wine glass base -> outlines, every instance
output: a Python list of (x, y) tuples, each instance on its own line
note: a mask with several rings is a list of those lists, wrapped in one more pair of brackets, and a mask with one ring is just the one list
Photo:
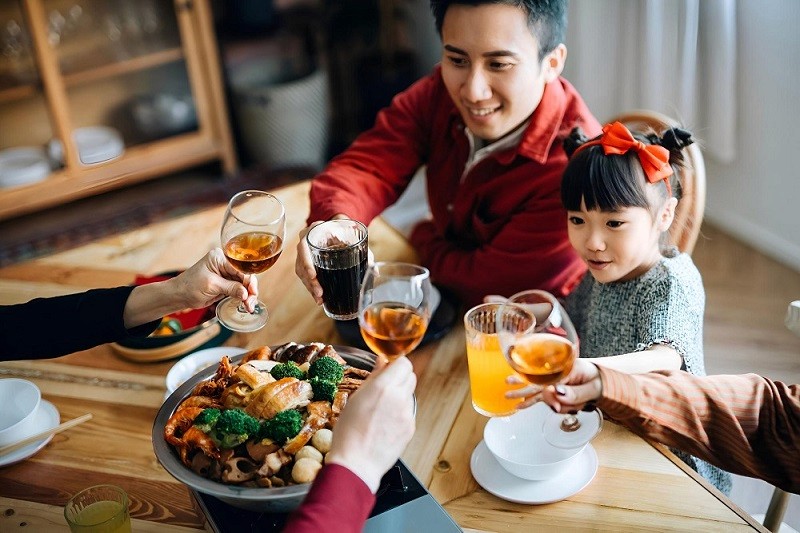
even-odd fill
[(602, 426), (602, 415), (598, 409), (591, 412), (579, 411), (576, 416), (579, 422), (579, 426), (575, 429), (565, 429), (562, 424), (566, 415), (557, 415), (552, 412), (552, 416), (547, 416), (543, 424), (543, 433), (546, 440), (552, 445), (558, 448), (578, 448), (584, 445), (593, 439), (599, 432)]
[(262, 302), (258, 301), (252, 314), (245, 308), (240, 300), (229, 297), (220, 301), (216, 308), (216, 315), (221, 324), (232, 331), (243, 332), (251, 332), (259, 330), (267, 323), (269, 316), (267, 309)]

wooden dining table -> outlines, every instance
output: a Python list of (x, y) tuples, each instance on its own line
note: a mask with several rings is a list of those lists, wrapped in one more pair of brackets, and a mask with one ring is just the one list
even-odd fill
[[(679, 461), (666, 447), (648, 442), (608, 420), (592, 444), (600, 460), (595, 478), (582, 491), (554, 504), (530, 505), (508, 502), (485, 491), (471, 475), (470, 458), (481, 438), (487, 419), (474, 411), (470, 400), (464, 329), (460, 317), (445, 336), (414, 351), (409, 357), (418, 376), (416, 434), (401, 457), (458, 524), (466, 531), (592, 530), (609, 531), (704, 531), (765, 530), (754, 520)], [(134, 532), (171, 532), (204, 530), (209, 527), (186, 486), (174, 479), (157, 461), (151, 440), (152, 423), (165, 395), (165, 375), (176, 360), (146, 363), (130, 361), (106, 345), (54, 359), (0, 362), (0, 378), (20, 377), (37, 383), (45, 399), (57, 406), (62, 422), (91, 412), (93, 419), (57, 435), (41, 450), (25, 460), (0, 468), (0, 532), (68, 531), (62, 508), (71, 496), (90, 485), (112, 482), (128, 492)], [(187, 268), (218, 243), (224, 204), (98, 240), (83, 246), (0, 269), (0, 304), (22, 303), (36, 297), (61, 295), (94, 288), (131, 284), (136, 277)], [(287, 205), (287, 240), (283, 254), (273, 268), (259, 276), (260, 294), (271, 314), (269, 324), (258, 332), (232, 335), (224, 344), (247, 348), (293, 342), (345, 343), (332, 321), (315, 304), (293, 272), (298, 236), (309, 213), (307, 180), (271, 191)], [(369, 227), (369, 244), (377, 259), (417, 262), (417, 255), (402, 236), (378, 217)], [(41, 335), (47, 338), (47, 323), (42, 323)]]

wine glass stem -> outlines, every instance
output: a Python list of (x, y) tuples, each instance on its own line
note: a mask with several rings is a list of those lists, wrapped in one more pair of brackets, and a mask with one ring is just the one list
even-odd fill
[(566, 432), (573, 432), (579, 429), (581, 425), (578, 417), (572, 414), (568, 414), (563, 417), (561, 424), (561, 429)]

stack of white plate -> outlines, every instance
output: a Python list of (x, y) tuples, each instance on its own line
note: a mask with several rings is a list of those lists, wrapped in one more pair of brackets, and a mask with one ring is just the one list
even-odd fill
[[(95, 164), (111, 160), (120, 156), (124, 151), (124, 143), (119, 132), (113, 128), (102, 126), (92, 126), (75, 129), (73, 133), (73, 139), (77, 146), (81, 162), (85, 165)], [(49, 143), (48, 149), (51, 159), (63, 163), (63, 148), (59, 140), (55, 139)]]
[(0, 187), (4, 188), (21, 186), (37, 182), (46, 179), (52, 170), (45, 151), (38, 147), (18, 147), (0, 151)]

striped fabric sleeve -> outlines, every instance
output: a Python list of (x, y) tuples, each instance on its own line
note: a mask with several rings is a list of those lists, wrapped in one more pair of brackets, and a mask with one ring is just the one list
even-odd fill
[(666, 371), (643, 374), (624, 374), (598, 366), (603, 386), (602, 398), (597, 404), (607, 416), (642, 436), (682, 450), (731, 472), (763, 479), (790, 492), (800, 493), (800, 388), (796, 385), (789, 386), (752, 374), (736, 376), (718, 375), (701, 377), (678, 371)]

